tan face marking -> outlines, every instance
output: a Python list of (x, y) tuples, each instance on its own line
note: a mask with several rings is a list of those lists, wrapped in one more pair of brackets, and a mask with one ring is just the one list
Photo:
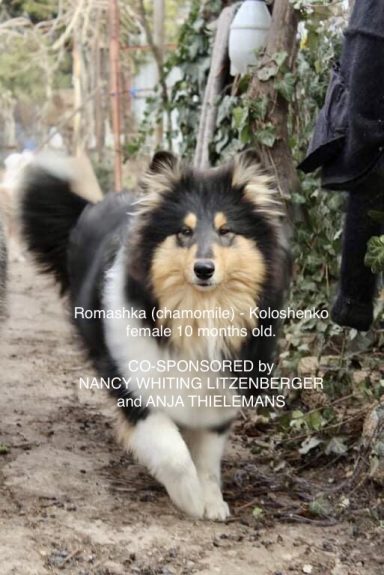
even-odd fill
[(227, 219), (224, 213), (223, 212), (219, 212), (215, 214), (214, 221), (214, 225), (216, 230), (220, 230), (219, 229), (227, 224)]
[[(238, 236), (235, 243), (229, 247), (213, 245), (213, 259), (215, 263), (215, 271), (212, 288), (214, 289), (221, 285), (226, 295), (232, 294), (233, 298), (244, 296), (256, 299), (262, 288), (266, 275), (266, 267), (263, 255), (251, 240)], [(196, 244), (185, 250), (180, 250), (173, 236), (169, 236), (155, 249), (151, 270), (151, 278), (155, 295), (164, 307), (168, 307), (170, 298), (183, 297), (186, 286), (191, 286), (191, 289), (199, 291), (194, 272), (194, 266), (196, 259)]]
[(184, 225), (188, 227), (193, 230), (196, 228), (197, 222), (197, 218), (195, 214), (191, 212), (184, 218)]
[[(214, 285), (207, 290), (196, 286), (193, 268), (196, 258), (196, 245), (184, 250), (180, 250), (173, 235), (163, 241), (155, 250), (151, 268), (151, 277), (154, 294), (159, 303), (159, 307), (174, 310), (207, 310), (217, 308), (235, 310), (235, 325), (249, 330), (257, 325), (257, 321), (248, 311), (258, 303), (267, 272), (267, 267), (263, 255), (252, 241), (239, 235), (231, 247), (213, 246), (213, 259), (215, 263)], [(200, 335), (199, 328), (228, 328), (227, 320), (219, 319), (213, 323), (198, 319), (189, 320), (164, 318), (158, 322), (171, 328), (172, 333), (171, 341), (174, 348), (200, 358), (206, 358), (213, 338)], [(231, 353), (238, 350), (244, 341), (244, 337), (239, 335), (233, 336), (221, 335), (214, 341), (220, 351)], [(178, 326), (192, 325), (193, 336), (181, 336)], [(120, 433), (123, 440), (126, 434), (124, 428)]]

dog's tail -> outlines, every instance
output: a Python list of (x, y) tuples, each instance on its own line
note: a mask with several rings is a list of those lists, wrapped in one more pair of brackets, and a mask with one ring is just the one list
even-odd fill
[(69, 285), (69, 278), (67, 264), (67, 253), (70, 233), (84, 209), (90, 202), (80, 195), (79, 179), (72, 159), (47, 156), (38, 157), (23, 170), (18, 184), (21, 204), (20, 209), (22, 233), (29, 249), (43, 272), (51, 273), (60, 284), (62, 294), (66, 291)]

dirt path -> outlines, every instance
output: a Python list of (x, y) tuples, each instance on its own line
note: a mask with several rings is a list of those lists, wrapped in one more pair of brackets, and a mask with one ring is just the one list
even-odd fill
[[(30, 264), (12, 264), (11, 273), (9, 307), (11, 316), (1, 330), (0, 371), (1, 392), (0, 419), (0, 575), (45, 575), (49, 573), (79, 575), (135, 574), (142, 575), (249, 575), (294, 575), (304, 573), (315, 575), (378, 575), (384, 573), (383, 530), (374, 539), (346, 524), (326, 528), (304, 525), (280, 524), (260, 528), (251, 516), (252, 507), (239, 511), (228, 524), (193, 522), (182, 517), (171, 505), (163, 490), (115, 444), (109, 415), (103, 401), (103, 392), (79, 391), (78, 377), (93, 373), (79, 351), (76, 339), (65, 319), (64, 308), (48, 279), (37, 276)], [(228, 493), (236, 469), (250, 463), (256, 464), (255, 456), (241, 448), (239, 438), (233, 437), (231, 449), (225, 460), (224, 491), (235, 509), (237, 492)]]

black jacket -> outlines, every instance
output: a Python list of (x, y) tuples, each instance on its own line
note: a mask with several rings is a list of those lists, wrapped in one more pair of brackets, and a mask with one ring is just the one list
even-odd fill
[(350, 190), (375, 168), (384, 148), (384, 0), (356, 0), (354, 8), (344, 40), (340, 64), (333, 71), (324, 106), (319, 115), (311, 142), (305, 159), (298, 167), (307, 173), (321, 167), (322, 181), (324, 188)]

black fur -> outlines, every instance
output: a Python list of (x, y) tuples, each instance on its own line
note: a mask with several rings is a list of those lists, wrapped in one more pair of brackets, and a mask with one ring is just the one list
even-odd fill
[[(132, 208), (133, 197), (129, 192), (109, 193), (103, 201), (95, 205), (90, 205), (84, 210), (70, 235), (68, 254), (68, 262), (71, 310), (81, 306), (86, 309), (99, 310), (103, 308), (102, 295), (105, 273), (112, 264), (118, 250), (124, 241), (131, 217), (128, 213)], [(103, 322), (98, 319), (87, 319), (77, 318), (75, 324), (85, 343), (88, 353), (101, 377), (106, 378), (118, 378), (122, 377), (106, 346), (103, 327)], [(147, 409), (138, 407), (122, 408), (128, 419), (133, 423), (147, 415)], [(122, 386), (117, 389), (110, 389), (111, 394), (115, 399), (131, 397), (130, 392)]]
[(67, 253), (70, 233), (88, 202), (72, 191), (70, 182), (57, 177), (37, 166), (28, 168), (28, 178), (25, 183), (25, 192), (22, 199), (21, 209), (22, 231), (28, 247), (44, 272), (52, 273), (61, 286), (61, 293), (66, 292), (69, 286), (69, 279)]

